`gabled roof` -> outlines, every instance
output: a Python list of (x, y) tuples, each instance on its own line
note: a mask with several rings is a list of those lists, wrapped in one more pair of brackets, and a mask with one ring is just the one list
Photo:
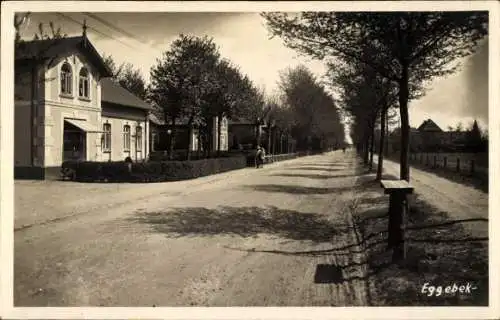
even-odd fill
[(434, 132), (443, 132), (443, 131), (435, 122), (430, 119), (428, 119), (424, 121), (418, 128), (419, 131)]
[(145, 110), (150, 110), (152, 107), (144, 101), (136, 96), (132, 93), (115, 82), (110, 78), (102, 78), (101, 81), (101, 101), (117, 105), (132, 107)]
[(15, 60), (29, 60), (34, 58), (45, 59), (49, 59), (64, 54), (68, 53), (76, 49), (86, 56), (89, 60), (98, 70), (102, 77), (109, 77), (113, 75), (102, 58), (86, 36), (77, 36), (75, 37), (69, 37), (53, 39), (26, 41), (21, 42), (15, 52)]

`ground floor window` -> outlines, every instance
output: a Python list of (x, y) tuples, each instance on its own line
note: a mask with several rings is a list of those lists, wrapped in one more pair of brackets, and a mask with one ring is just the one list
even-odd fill
[(156, 150), (157, 149), (158, 141), (158, 137), (157, 133), (153, 132), (151, 135), (151, 150), (152, 152)]
[(104, 124), (103, 125), (103, 139), (102, 148), (104, 152), (109, 152), (111, 149), (111, 124), (107, 123), (106, 123)]
[(129, 125), (125, 125), (123, 129), (124, 149), (125, 152), (130, 151), (130, 127)]
[(141, 126), (137, 126), (136, 129), (136, 150), (138, 151), (142, 151), (142, 146), (143, 142), (142, 135), (142, 128)]

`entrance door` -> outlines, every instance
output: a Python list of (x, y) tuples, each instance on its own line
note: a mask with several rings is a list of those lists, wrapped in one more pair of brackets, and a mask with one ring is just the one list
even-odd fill
[(76, 161), (86, 161), (86, 132), (75, 126), (65, 121), (64, 124), (64, 130), (63, 137), (64, 141), (63, 146), (63, 161), (73, 160)]

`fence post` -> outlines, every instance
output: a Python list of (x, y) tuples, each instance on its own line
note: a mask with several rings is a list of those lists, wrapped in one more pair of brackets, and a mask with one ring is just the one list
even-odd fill
[(434, 168), (437, 168), (437, 157), (438, 156), (434, 155)]
[(457, 157), (456, 171), (459, 172), (460, 172), (460, 158)]
[(471, 159), (470, 162), (470, 173), (473, 174), (475, 170), (475, 166), (474, 159)]
[(426, 159), (426, 166), (429, 166), (430, 162), (429, 158), (429, 154), (427, 152)]
[(447, 157), (445, 156), (443, 160), (444, 161), (443, 166), (445, 170), (447, 167)]

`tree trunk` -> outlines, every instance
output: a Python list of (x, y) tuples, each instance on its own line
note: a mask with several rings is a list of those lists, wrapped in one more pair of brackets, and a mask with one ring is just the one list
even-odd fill
[(272, 127), (268, 126), (268, 137), (267, 152), (269, 155), (271, 152), (271, 128)]
[(205, 127), (205, 130), (202, 136), (202, 149), (203, 147), (202, 153), (206, 158), (208, 155), (209, 149), (210, 151), (209, 135)]
[(273, 128), (275, 129), (271, 131), (272, 133), (272, 153), (273, 155), (276, 154), (277, 149), (276, 146), (276, 128)]
[(256, 140), (256, 146), (259, 146), (261, 143), (261, 135), (260, 124), (259, 122), (256, 126), (255, 130)]
[(383, 107), (381, 111), (381, 131), (380, 135), (378, 155), (378, 166), (377, 171), (376, 180), (380, 181), (382, 178), (383, 165), (384, 155), (384, 146), (386, 138), (385, 139), (386, 133), (386, 118), (387, 108)]
[(284, 132), (280, 131), (280, 135), (278, 136), (280, 136), (279, 141), (280, 139), (280, 148), (279, 153), (282, 154), (283, 154), (283, 133)]
[(214, 125), (213, 127), (214, 119), (215, 118), (211, 117), (209, 123), (207, 133), (207, 139), (208, 147), (206, 151), (206, 156), (209, 157), (210, 153), (215, 151), (214, 143), (213, 140), (214, 140), (213, 133)]
[(192, 142), (193, 138), (192, 140), (193, 129), (192, 120), (191, 118), (188, 123), (188, 142), (187, 159), (188, 161), (191, 160), (191, 156)]
[(401, 82), (400, 80), (399, 101), (401, 124), (401, 143), (400, 166), (400, 179), (410, 182), (409, 161), (409, 148), (410, 144), (409, 137), (409, 125), (408, 102), (409, 93), (408, 84), (409, 79), (408, 70), (408, 65), (403, 67)]
[(365, 165), (367, 165), (369, 161), (369, 142), (370, 138), (368, 134), (365, 134), (365, 136), (363, 144), (363, 160)]
[(171, 160), (173, 159), (173, 155), (175, 143), (176, 133), (176, 119), (174, 116), (172, 119), (172, 126), (171, 133), (169, 136), (169, 158)]
[(389, 119), (388, 112), (389, 108), (388, 107), (386, 108), (385, 109), (385, 129), (387, 137), (385, 140), (386, 141), (385, 150), (385, 156), (387, 157), (389, 153)]
[(217, 156), (221, 155), (220, 154), (221, 146), (221, 127), (222, 117), (223, 116), (219, 115), (217, 117)]
[(373, 167), (373, 158), (374, 150), (375, 132), (375, 120), (372, 124), (371, 128), (370, 151), (369, 167), (369, 171), (372, 171)]
[(270, 132), (271, 136), (271, 140), (270, 153), (274, 155), (275, 153), (275, 129), (271, 128)]

